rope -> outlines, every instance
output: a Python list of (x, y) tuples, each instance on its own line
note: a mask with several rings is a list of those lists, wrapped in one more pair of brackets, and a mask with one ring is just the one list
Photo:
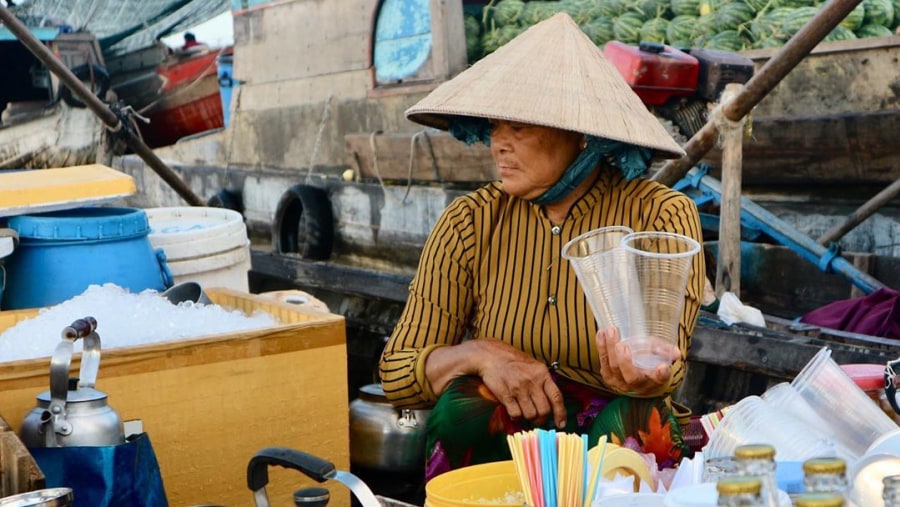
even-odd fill
[[(410, 159), (409, 170), (409, 174), (406, 191), (402, 200), (398, 200), (390, 193), (381, 176), (378, 166), (378, 162), (377, 151), (375, 143), (375, 136), (382, 133), (379, 129), (370, 133), (369, 138), (369, 144), (373, 160), (373, 170), (386, 197), (389, 200), (396, 204), (403, 206), (407, 205), (407, 198), (411, 187), (412, 161)], [(413, 150), (416, 136), (413, 136), (411, 142), (411, 150)]]
[(716, 142), (716, 146), (721, 149), (724, 145), (725, 139), (734, 133), (745, 129), (745, 124), (750, 116), (748, 115), (736, 121), (730, 119), (725, 115), (724, 110), (728, 103), (736, 97), (737, 93), (723, 93), (719, 104), (714, 107), (709, 115), (708, 121), (714, 124), (718, 133), (718, 137)]
[(317, 131), (315, 140), (310, 157), (305, 183), (309, 184), (311, 177), (314, 162), (317, 156), (325, 126), (330, 113), (332, 103), (334, 98), (334, 94), (331, 94), (326, 101)]

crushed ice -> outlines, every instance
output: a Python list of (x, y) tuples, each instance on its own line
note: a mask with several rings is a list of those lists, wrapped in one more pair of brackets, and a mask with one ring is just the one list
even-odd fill
[[(139, 293), (131, 293), (115, 284), (91, 285), (84, 293), (57, 305), (40, 309), (36, 316), (18, 323), (0, 334), (0, 362), (51, 356), (60, 339), (62, 330), (77, 320), (89, 316), (97, 320), (97, 331), (101, 340), (101, 350), (257, 329), (279, 325), (278, 320), (263, 311), (249, 316), (238, 310), (232, 310), (213, 304), (209, 305), (195, 304), (189, 301), (174, 305), (158, 292), (149, 289)], [(75, 343), (75, 351), (81, 351), (81, 339)]]

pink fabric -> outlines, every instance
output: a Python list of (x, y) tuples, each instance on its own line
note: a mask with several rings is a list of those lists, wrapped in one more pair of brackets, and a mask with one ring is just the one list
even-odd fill
[(837, 301), (824, 306), (810, 312), (801, 317), (800, 321), (806, 323), (828, 328), (875, 336), (900, 339), (900, 292), (889, 288), (882, 288), (862, 297)]

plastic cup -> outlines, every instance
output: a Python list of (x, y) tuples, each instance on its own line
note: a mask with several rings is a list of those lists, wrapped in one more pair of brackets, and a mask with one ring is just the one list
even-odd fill
[(830, 429), (837, 443), (848, 451), (856, 459), (860, 458), (879, 437), (897, 430), (898, 426), (881, 409), (849, 376), (839, 365), (832, 360), (830, 348), (824, 347), (808, 362), (790, 384), (816, 413), (821, 421)]
[(630, 228), (622, 226), (610, 226), (592, 230), (573, 239), (564, 245), (562, 251), (562, 256), (568, 260), (574, 271), (597, 323), (598, 329), (603, 329), (613, 324), (611, 311), (602, 287), (601, 280), (607, 272), (614, 272), (613, 267), (608, 264), (610, 260), (605, 254), (620, 249), (623, 238), (634, 231)]
[[(670, 358), (661, 351), (660, 342), (676, 344), (684, 301), (684, 296), (693, 258), (700, 250), (700, 244), (695, 240), (683, 235), (665, 232), (635, 232), (623, 238), (621, 251), (612, 251), (610, 255), (621, 257), (616, 259), (617, 270), (610, 279), (618, 285), (610, 288), (611, 295), (614, 299), (609, 300), (614, 321), (618, 328), (622, 339), (630, 348), (634, 365), (643, 369), (655, 369), (658, 365), (670, 362)], [(636, 280), (624, 280), (635, 274)]]
[(811, 427), (803, 421), (784, 411), (776, 408), (758, 396), (748, 396), (729, 409), (716, 427), (703, 451), (704, 456), (710, 459), (732, 456), (737, 446), (749, 444), (769, 444), (776, 448), (776, 459), (783, 461), (802, 461), (814, 457), (834, 455), (834, 447), (832, 442), (820, 428)]

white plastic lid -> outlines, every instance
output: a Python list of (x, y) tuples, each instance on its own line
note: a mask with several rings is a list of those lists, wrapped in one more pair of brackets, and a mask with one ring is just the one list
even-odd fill
[(186, 242), (202, 241), (218, 237), (235, 235), (242, 232), (246, 238), (246, 226), (240, 213), (226, 208), (208, 207), (165, 207), (145, 209), (151, 228), (149, 238), (154, 247), (164, 247), (167, 245)]

